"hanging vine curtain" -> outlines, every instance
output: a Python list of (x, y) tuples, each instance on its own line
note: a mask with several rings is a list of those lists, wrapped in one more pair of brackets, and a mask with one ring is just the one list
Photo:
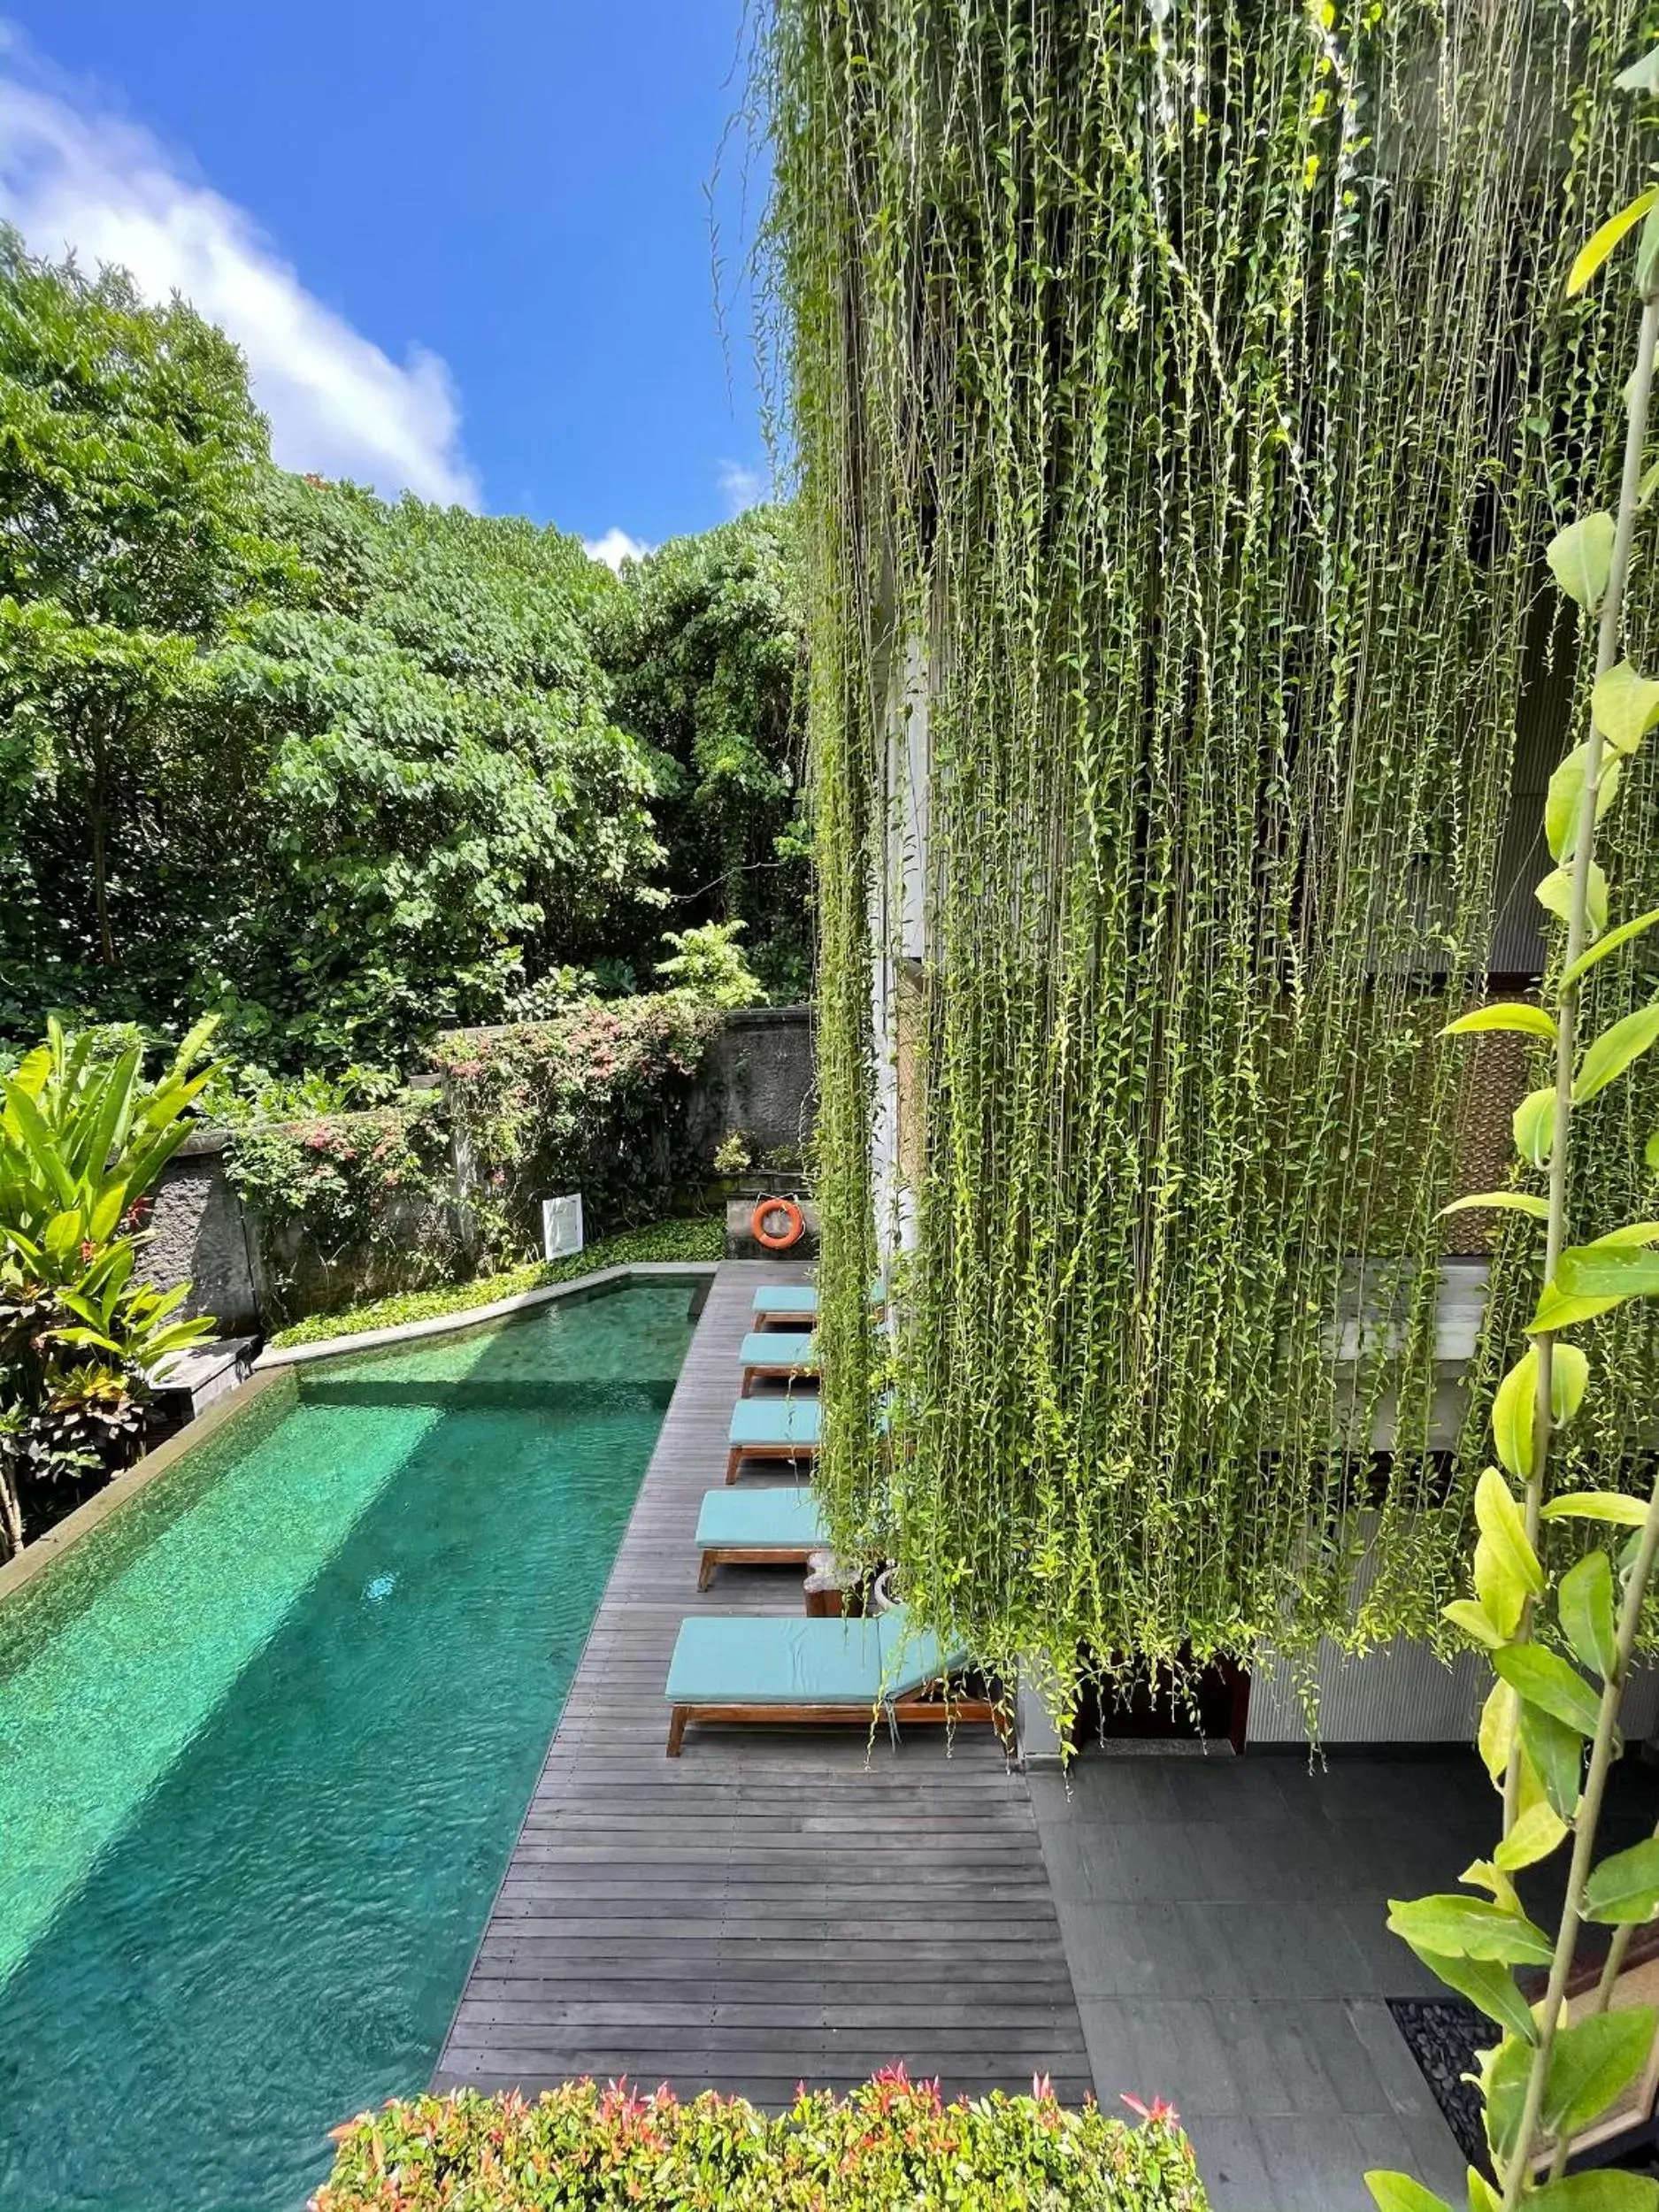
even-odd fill
[[(776, 171), (770, 242), (812, 567), (811, 751), (819, 879), (824, 1491), (838, 1543), (888, 1549), (918, 1607), (995, 1661), (1046, 1653), (1066, 1694), (1079, 1651), (1156, 1659), (1432, 1631), (1455, 1570), (1471, 1473), (1429, 1451), (1441, 1206), (1455, 1188), (1463, 1057), (1432, 1042), (1442, 1022), (1483, 993), (1519, 703), (1530, 667), (1572, 638), (1540, 621), (1540, 545), (1609, 448), (1623, 303), (1560, 304), (1566, 260), (1625, 185), (1632, 157), (1610, 77), (1655, 27), (1633, 0), (774, 0), (763, 47)], [(920, 646), (929, 728), (917, 1231), (884, 1328), (867, 1287), (888, 1257), (870, 1148), (879, 1060), (871, 993), (902, 866), (891, 744), (895, 669)], [(1653, 869), (1647, 803), (1629, 807), (1631, 892)], [(1364, 1449), (1380, 1420), (1394, 1440), (1386, 1484)], [(1494, 1325), (1514, 1320), (1502, 1253)], [(1361, 1541), (1371, 1543), (1365, 1599), (1350, 1595)]]

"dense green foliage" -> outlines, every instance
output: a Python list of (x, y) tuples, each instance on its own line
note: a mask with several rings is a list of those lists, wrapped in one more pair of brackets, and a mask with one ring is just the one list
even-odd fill
[(34, 262), (4, 233), (0, 234), (0, 1036), (33, 1036), (48, 1011), (176, 1035), (204, 1011), (220, 1013), (227, 1051), (274, 1071), (410, 1062), (438, 1026), (551, 1013), (594, 973), (630, 988), (647, 982), (665, 926), (742, 916), (799, 949), (803, 907), (798, 862), (787, 894), (738, 897), (791, 817), (791, 687), (795, 651), (782, 520), (767, 516), (665, 549), (619, 582), (558, 531), (372, 495), (273, 469), (235, 349), (183, 305), (144, 308), (123, 275)]
[(208, 1076), (194, 1071), (205, 1039), (193, 1034), (156, 1085), (144, 1084), (138, 1045), (100, 1056), (91, 1033), (69, 1040), (54, 1022), (46, 1041), (4, 1079), (0, 1124), (0, 1559), (19, 1549), (42, 1512), (54, 1517), (142, 1450), (145, 1405), (167, 1360), (211, 1332), (211, 1321), (176, 1318), (185, 1289), (157, 1292), (135, 1274), (151, 1191), (193, 1125), (190, 1110)]
[(647, 1262), (711, 1263), (722, 1258), (725, 1248), (724, 1217), (676, 1217), (603, 1238), (579, 1253), (557, 1261), (531, 1263), (456, 1285), (398, 1294), (314, 1316), (277, 1332), (270, 1340), (278, 1347), (297, 1346), (454, 1315), (573, 1279), (597, 1270)]
[(528, 1261), (541, 1245), (541, 1199), (556, 1192), (580, 1190), (588, 1233), (601, 1237), (665, 1214), (708, 1170), (694, 1147), (686, 1109), (713, 1017), (709, 1004), (679, 990), (611, 1002), (577, 999), (549, 1020), (442, 1034), (428, 1054), (438, 1086), (365, 1098), (363, 1084), (258, 1085), (251, 1095), (216, 1091), (215, 1110), (233, 1132), (227, 1164), (231, 1181), (258, 1222), (270, 1320), (278, 1324), (364, 1299), (414, 1292)]
[[(1632, 161), (1606, 83), (1645, 14), (1637, 0), (1492, 9), (1469, 0), (1117, 8), (773, 0), (761, 56), (775, 151), (774, 273), (803, 479), (818, 901), (826, 1499), (840, 1543), (880, 1539), (898, 1554), (913, 1601), (998, 1663), (1043, 1653), (1064, 1701), (1080, 1663), (1308, 1645), (1322, 1627), (1362, 1645), (1400, 1628), (1441, 1634), (1479, 1458), (1447, 1471), (1429, 1448), (1441, 1227), (1463, 1081), (1455, 1053), (1425, 1041), (1484, 988), (1499, 843), (1544, 541), (1602, 463), (1608, 323), (1600, 303), (1563, 304), (1563, 210), (1616, 204)], [(914, 1190), (872, 1153), (878, 1085), (895, 1043), (872, 1025), (873, 955), (916, 956)], [(1640, 764), (1617, 826), (1634, 904), (1659, 887), (1650, 767)], [(893, 744), (912, 655), (920, 660), (931, 768), (915, 821)], [(1474, 1451), (1514, 1312), (1517, 1243), (1504, 1245), (1470, 1421)], [(887, 1334), (872, 1326), (866, 1289), (907, 1210), (914, 1225)], [(1634, 1146), (1609, 1146), (1586, 1202), (1586, 1226), (1619, 1219)], [(1640, 1388), (1621, 1394), (1588, 1448), (1617, 1442)], [(1654, 1371), (1636, 1324), (1619, 1355), (1633, 1384)], [(1368, 1460), (1379, 1416), (1395, 1444), (1386, 1487)], [(1368, 1542), (1376, 1571), (1355, 1614), (1353, 1573)], [(1608, 1120), (1651, 1110), (1640, 1083)]]
[(756, 969), (769, 995), (779, 1002), (806, 997), (810, 968), (810, 848), (798, 780), (803, 743), (802, 626), (793, 520), (785, 509), (758, 509), (703, 535), (673, 540), (623, 572), (623, 588), (607, 606), (601, 646), (614, 679), (613, 712), (652, 748), (659, 795), (654, 812), (669, 852), (670, 921), (741, 921)]
[(688, 1147), (686, 1110), (691, 1082), (713, 1025), (711, 1009), (685, 993), (672, 992), (613, 1003), (581, 1002), (550, 1022), (445, 1035), (434, 1056), (444, 1081), (446, 1114), (456, 1135), (464, 1192), (483, 1252), (499, 1263), (525, 1256), (541, 1240), (540, 1200), (548, 1194), (580, 1190), (589, 1230), (600, 1234), (663, 1213), (703, 1165)]
[(568, 2084), (534, 2103), (470, 2093), (390, 2104), (343, 2130), (334, 2174), (313, 2200), (318, 2212), (587, 2212), (588, 2208), (657, 2206), (690, 2212), (865, 2212), (902, 2206), (927, 2212), (1202, 2212), (1207, 2201), (1184, 2136), (1162, 2113), (1134, 2129), (1088, 2105), (1079, 2112), (1062, 2108), (1041, 2084), (1034, 2094), (943, 2103), (935, 2085), (910, 2083), (895, 2069), (843, 2097), (803, 2091), (787, 2114), (770, 2118), (746, 2101), (708, 2093), (684, 2105), (664, 2090), (643, 2098), (619, 2085)]

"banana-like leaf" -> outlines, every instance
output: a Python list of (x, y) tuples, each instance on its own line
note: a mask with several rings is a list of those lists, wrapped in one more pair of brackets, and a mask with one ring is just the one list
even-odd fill
[(1496, 1391), (1491, 1417), (1495, 1449), (1503, 1469), (1522, 1479), (1530, 1475), (1533, 1465), (1536, 1401), (1538, 1384), (1538, 1355), (1530, 1348), (1505, 1375)]
[(1595, 1734), (1600, 1718), (1601, 1697), (1567, 1661), (1536, 1643), (1507, 1646), (1493, 1655), (1494, 1670), (1519, 1694), (1524, 1709), (1531, 1704), (1549, 1714), (1586, 1739)]
[(1571, 1422), (1581, 1406), (1587, 1386), (1589, 1369), (1587, 1357), (1579, 1348), (1563, 1342), (1552, 1347), (1551, 1369), (1551, 1417), (1554, 1424), (1560, 1427)]
[[(1574, 895), (1572, 872), (1559, 866), (1536, 886), (1534, 895), (1540, 903), (1563, 923), (1571, 919)], [(1587, 937), (1597, 940), (1606, 930), (1608, 916), (1608, 888), (1605, 872), (1594, 860), (1589, 864), (1586, 883), (1585, 925)]]
[(1594, 1869), (1585, 1886), (1584, 1908), (1590, 1919), (1607, 1924), (1644, 1924), (1659, 1916), (1659, 1838), (1649, 1837), (1633, 1847), (1609, 1857)]
[(1648, 1509), (1646, 1502), (1625, 1494), (1606, 1491), (1583, 1491), (1559, 1495), (1545, 1503), (1540, 1510), (1540, 1518), (1547, 1520), (1578, 1518), (1594, 1520), (1610, 1525), (1639, 1529), (1645, 1525)]
[(78, 1194), (76, 1180), (62, 1158), (55, 1141), (35, 1100), (24, 1091), (15, 1078), (4, 1082), (8, 1114), (15, 1116), (17, 1127), (28, 1153), (30, 1165), (56, 1194), (58, 1205), (65, 1210), (74, 1206)]
[(1535, 1595), (1542, 1595), (1546, 1586), (1543, 1572), (1526, 1532), (1525, 1521), (1505, 1480), (1497, 1469), (1486, 1468), (1477, 1483), (1473, 1502), (1479, 1532), (1503, 1558), (1509, 1570)]
[(1557, 1594), (1557, 1609), (1563, 1631), (1576, 1657), (1604, 1680), (1611, 1677), (1617, 1664), (1617, 1638), (1612, 1571), (1606, 1552), (1598, 1549), (1589, 1552), (1562, 1578)]
[(1554, 1144), (1556, 1095), (1554, 1085), (1540, 1087), (1528, 1094), (1516, 1109), (1512, 1118), (1512, 1130), (1517, 1149), (1525, 1162), (1537, 1168), (1547, 1164)]
[(1391, 2170), (1371, 2170), (1364, 2174), (1364, 2180), (1379, 2212), (1453, 2212), (1448, 2202), (1407, 2174)]

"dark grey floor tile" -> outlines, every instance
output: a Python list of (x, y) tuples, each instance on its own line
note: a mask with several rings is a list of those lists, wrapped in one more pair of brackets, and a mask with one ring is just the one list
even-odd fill
[(1365, 1958), (1351, 1939), (1341, 1907), (1313, 1900), (1304, 1905), (1270, 1902), (1253, 1906), (1207, 1905), (1195, 1908), (1202, 1926), (1217, 1932), (1230, 1961), (1232, 1986), (1216, 1990), (1216, 1996), (1272, 1999), (1329, 1998), (1377, 1994)]
[(1242, 2099), (1239, 2109), (1254, 2116), (1391, 2114), (1394, 2109), (1345, 2004), (1339, 2000), (1264, 2001), (1222, 2001), (1214, 2007), (1216, 2024)]
[(1167, 1776), (1168, 1763), (1152, 1759), (1085, 1755), (1074, 1763), (1065, 1777), (1044, 1775), (1038, 1817), (1123, 1820), (1173, 1820), (1180, 1814)]
[(1195, 1824), (1187, 1819), (1164, 1822), (1122, 1823), (1111, 1830), (1114, 1888), (1110, 1893), (1125, 1901), (1173, 1901), (1209, 1898), (1212, 1893), (1197, 1845)]
[(1171, 1901), (1209, 1894), (1206, 1876), (1186, 1822), (1110, 1824), (1102, 1820), (1046, 1825), (1041, 1832), (1052, 1889), (1056, 1898), (1102, 1902)]
[(1397, 2121), (1375, 2116), (1359, 2122), (1339, 2116), (1259, 2116), (1255, 2129), (1279, 2212), (1376, 2212), (1373, 2200), (1363, 2181), (1363, 2172), (1371, 2168), (1411, 2171), (1412, 2146)]
[(1431, 2090), (1388, 2007), (1381, 2001), (1350, 2000), (1346, 2007), (1353, 2033), (1363, 2048), (1390, 2109), (1409, 2126), (1420, 2122), (1445, 2127)]
[(1239, 2090), (1230, 2067), (1225, 2041), (1210, 2007), (1199, 2001), (1079, 1999), (1079, 2008), (1098, 2099), (1109, 2109), (1126, 2093), (1149, 2103), (1154, 2096), (1163, 2097), (1179, 2109), (1234, 2113), (1243, 2110)]
[(1409, 1817), (1447, 1823), (1483, 1811), (1493, 1794), (1482, 1768), (1473, 1754), (1436, 1754), (1331, 1757), (1327, 1763), (1310, 1771), (1297, 1762), (1280, 1778), (1289, 1803), (1333, 1821)]
[(1278, 1757), (1217, 1757), (1171, 1759), (1161, 1766), (1178, 1812), (1192, 1818), (1281, 1818), (1293, 1810), (1283, 1786), (1286, 1763)]
[(1232, 1977), (1231, 1962), (1212, 1923), (1201, 1919), (1195, 1909), (1185, 1903), (1130, 1904), (1063, 1899), (1057, 1902), (1062, 1937), (1077, 1995), (1207, 1998)]
[[(1437, 2108), (1425, 2116), (1402, 2116), (1399, 2123), (1410, 2145), (1411, 2155), (1405, 2170), (1459, 2208), (1467, 2202), (1467, 2162)], [(1355, 2123), (1363, 2142), (1366, 2140), (1364, 2122)]]
[(1077, 1823), (1054, 1823), (1040, 1822), (1039, 1836), (1053, 1896), (1059, 1901), (1099, 1902), (1112, 1896), (1116, 1874), (1112, 1837), (1103, 1826)]
[[(1360, 1964), (1355, 1978), (1345, 1991), (1336, 1993), (1366, 1999), (1444, 1994), (1442, 1986), (1402, 1941), (1387, 1929), (1386, 1901), (1361, 1898), (1334, 1909)], [(1455, 1887), (1455, 1880), (1444, 1886)]]
[(1182, 2119), (1192, 2141), (1199, 2170), (1213, 2212), (1281, 2212), (1271, 2185), (1260, 2141), (1250, 2121), (1234, 2116), (1183, 2115)]

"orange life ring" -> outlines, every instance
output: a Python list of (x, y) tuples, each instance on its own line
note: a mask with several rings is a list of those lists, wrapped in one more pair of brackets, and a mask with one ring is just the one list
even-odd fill
[[(787, 1251), (799, 1242), (804, 1233), (805, 1224), (801, 1207), (791, 1199), (775, 1196), (764, 1198), (756, 1205), (751, 1217), (751, 1232), (756, 1240), (768, 1250)], [(785, 1225), (780, 1232), (769, 1228), (768, 1222), (780, 1214), (783, 1215)]]

